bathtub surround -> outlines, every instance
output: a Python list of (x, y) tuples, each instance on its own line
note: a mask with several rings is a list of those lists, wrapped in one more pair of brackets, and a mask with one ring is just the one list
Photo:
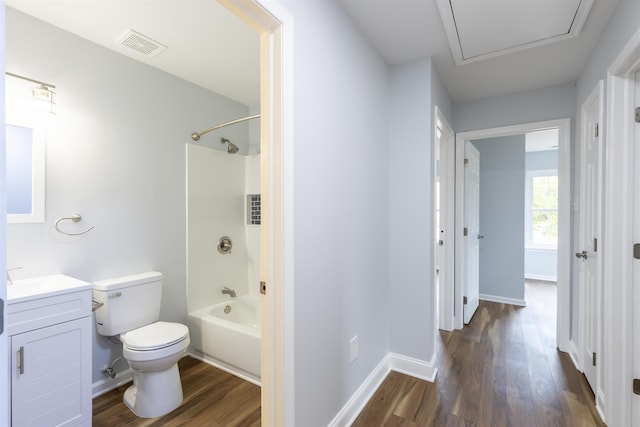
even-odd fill
[[(246, 194), (260, 194), (260, 155), (233, 155), (193, 144), (187, 144), (187, 287), (187, 320), (192, 336), (192, 355), (213, 365), (256, 384), (260, 384), (260, 363), (261, 359), (259, 278), (260, 274), (260, 225), (250, 223), (249, 214), (252, 200)], [(220, 251), (215, 244), (221, 236), (228, 236), (234, 242), (231, 251)]]

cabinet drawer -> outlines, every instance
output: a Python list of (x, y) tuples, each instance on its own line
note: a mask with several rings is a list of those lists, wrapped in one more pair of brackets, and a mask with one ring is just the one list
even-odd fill
[(8, 304), (7, 309), (7, 330), (9, 336), (44, 327), (92, 315), (91, 314), (91, 290), (84, 290), (82, 291), (74, 292), (26, 301)]

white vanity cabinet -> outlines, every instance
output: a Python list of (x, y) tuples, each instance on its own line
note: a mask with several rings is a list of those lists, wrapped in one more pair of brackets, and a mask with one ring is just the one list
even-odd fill
[[(57, 275), (20, 282), (8, 287), (7, 324), (10, 345), (11, 393), (11, 418), (13, 427), (34, 426), (90, 426), (92, 414), (91, 377), (91, 284), (61, 275)], [(31, 283), (35, 289), (30, 293), (28, 288)]]

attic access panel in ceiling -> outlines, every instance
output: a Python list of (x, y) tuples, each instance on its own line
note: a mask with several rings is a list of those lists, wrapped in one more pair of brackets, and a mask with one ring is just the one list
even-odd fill
[(460, 65), (540, 46), (575, 37), (580, 33), (595, 0), (437, 0), (439, 9), (456, 64)]

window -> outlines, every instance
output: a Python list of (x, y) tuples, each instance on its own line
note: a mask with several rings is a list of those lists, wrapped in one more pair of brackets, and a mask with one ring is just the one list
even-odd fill
[(533, 171), (527, 172), (525, 223), (525, 241), (527, 247), (540, 248), (557, 249), (558, 231), (558, 179), (557, 170), (547, 170), (545, 171)]

